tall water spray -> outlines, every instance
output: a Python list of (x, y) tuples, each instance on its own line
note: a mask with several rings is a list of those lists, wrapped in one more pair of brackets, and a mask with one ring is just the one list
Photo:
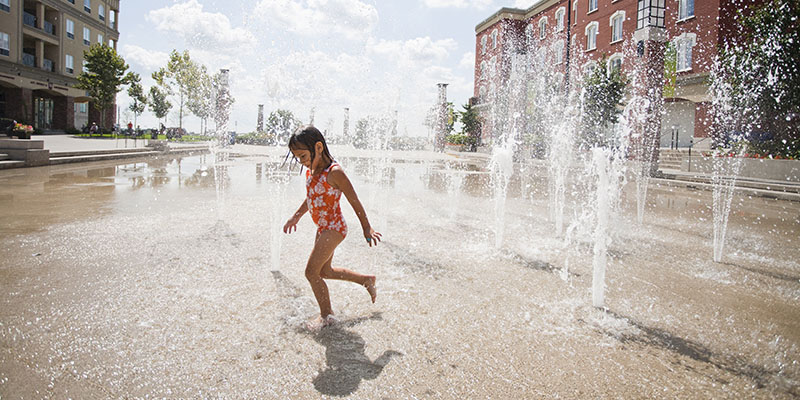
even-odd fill
[(216, 129), (216, 138), (210, 144), (210, 151), (212, 155), (213, 168), (215, 179), (215, 185), (217, 200), (217, 216), (218, 221), (223, 220), (223, 215), (225, 207), (225, 193), (226, 171), (229, 154), (223, 148), (230, 144), (230, 134), (228, 131), (228, 123), (231, 107), (233, 100), (230, 95), (229, 86), (229, 78), (227, 69), (221, 69), (219, 73), (214, 76), (214, 82), (215, 104), (214, 117)]
[(514, 170), (514, 154), (519, 136), (524, 126), (524, 117), (527, 100), (526, 80), (527, 74), (527, 64), (525, 54), (520, 54), (513, 50), (513, 46), (508, 46), (508, 64), (502, 67), (510, 69), (508, 81), (502, 83), (492, 94), (491, 115), (493, 131), (496, 135), (493, 145), (490, 167), (494, 192), (495, 214), (495, 244), (498, 248), (502, 246), (505, 226), (505, 209), (508, 185)]

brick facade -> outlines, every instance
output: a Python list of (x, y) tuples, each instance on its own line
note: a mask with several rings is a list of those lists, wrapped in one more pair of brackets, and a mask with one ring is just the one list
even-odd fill
[[(490, 85), (500, 85), (508, 79), (506, 69), (498, 67), (508, 63), (507, 49), (513, 37), (526, 39), (514, 43), (524, 43), (522, 52), (544, 52), (546, 63), (555, 72), (563, 74), (566, 84), (579, 84), (585, 68), (604, 57), (621, 58), (621, 69), (628, 74), (633, 74), (638, 42), (634, 37), (637, 27), (638, 0), (542, 0), (526, 10), (503, 8), (476, 27), (474, 102), (479, 106), (486, 103)], [(711, 112), (707, 81), (720, 46), (737, 37), (736, 15), (742, 7), (763, 4), (765, 0), (694, 0), (694, 15), (679, 19), (679, 0), (665, 0), (664, 31), (666, 37), (659, 39), (678, 50), (684, 50), (683, 60), (687, 60), (686, 45), (691, 47), (691, 61), (683, 63), (677, 73), (676, 95), (669, 101), (688, 101), (694, 103), (696, 120), (687, 122), (687, 126), (692, 126), (695, 142), (711, 135)], [(663, 86), (664, 50), (651, 48), (652, 44), (648, 42), (644, 61), (651, 74), (649, 87), (660, 91)], [(622, 40), (612, 41), (612, 17), (624, 15), (622, 23)], [(596, 28), (596, 46), (592, 49), (587, 48), (587, 29)], [(560, 9), (565, 11), (563, 29), (558, 31), (556, 16)], [(547, 20), (544, 38), (540, 37), (539, 25), (543, 19)], [(562, 47), (563, 62), (558, 62), (559, 42), (566, 44)], [(491, 138), (491, 126), (484, 131), (484, 139)], [(483, 41), (493, 45), (485, 50)], [(662, 75), (654, 77), (651, 71), (658, 71)], [(595, 4), (597, 9), (590, 10), (590, 6)], [(493, 36), (499, 40), (495, 46)]]

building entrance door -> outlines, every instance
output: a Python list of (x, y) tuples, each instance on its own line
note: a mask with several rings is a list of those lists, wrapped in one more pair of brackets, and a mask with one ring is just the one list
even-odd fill
[(35, 118), (34, 127), (40, 129), (52, 129), (54, 104), (52, 99), (37, 97), (34, 101)]

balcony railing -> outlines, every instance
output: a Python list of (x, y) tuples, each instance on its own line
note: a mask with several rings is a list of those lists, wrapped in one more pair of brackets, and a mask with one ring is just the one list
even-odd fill
[(48, 33), (52, 35), (54, 35), (56, 34), (56, 30), (55, 25), (47, 21), (44, 21), (44, 25), (43, 30)]
[(36, 25), (37, 20), (36, 16), (25, 11), (23, 13), (23, 21), (25, 25), (28, 25), (35, 28), (37, 27), (37, 23)]
[(47, 71), (54, 72), (55, 70), (55, 64), (52, 60), (44, 58), (43, 60), (43, 64), (42, 69)]
[(23, 55), (22, 60), (24, 65), (28, 66), (35, 67), (35, 59), (36, 59), (35, 55), (30, 54), (26, 53), (23, 53)]

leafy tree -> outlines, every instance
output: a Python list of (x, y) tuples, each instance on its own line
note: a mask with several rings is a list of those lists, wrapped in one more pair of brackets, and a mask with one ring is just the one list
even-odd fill
[(458, 112), (462, 125), (461, 133), (469, 138), (470, 151), (475, 151), (480, 142), (481, 128), (481, 121), (479, 115), (469, 102), (466, 104), (462, 105), (463, 111)]
[(170, 53), (170, 59), (165, 67), (163, 67), (152, 74), (153, 79), (161, 86), (166, 93), (178, 96), (179, 127), (182, 128), (182, 121), (185, 107), (191, 93), (197, 90), (199, 83), (201, 70), (197, 63), (191, 59), (187, 50), (181, 54), (174, 50)]
[(197, 78), (198, 78), (196, 89), (190, 93), (186, 103), (187, 109), (201, 119), (201, 133), (205, 134), (207, 127), (207, 119), (213, 115), (215, 103), (215, 91), (214, 78), (208, 74), (206, 67), (200, 64)]
[(605, 134), (609, 127), (617, 122), (622, 111), (617, 106), (623, 106), (622, 102), (628, 82), (627, 77), (617, 68), (607, 73), (607, 59), (603, 57), (598, 64), (584, 79), (584, 89), (582, 105), (583, 109), (581, 118), (580, 145), (585, 148), (596, 147), (603, 147), (611, 145)]
[(170, 109), (172, 108), (172, 104), (168, 101), (166, 92), (163, 91), (156, 86), (152, 86), (150, 90), (148, 102), (150, 109), (159, 120), (164, 118), (166, 124), (166, 118), (168, 114)]
[(270, 113), (266, 123), (265, 130), (270, 136), (275, 138), (280, 143), (286, 143), (289, 137), (302, 123), (296, 118), (295, 118), (292, 112), (287, 110), (279, 109)]
[(141, 85), (141, 79), (139, 75), (132, 72), (131, 74), (130, 85), (127, 92), (133, 101), (129, 107), (130, 111), (134, 113), (134, 127), (137, 127), (137, 117), (144, 112), (147, 104), (147, 98)]
[(796, 0), (772, 0), (757, 8), (749, 8), (741, 11), (737, 21), (741, 24), (739, 40), (727, 43), (721, 50), (712, 77), (712, 96), (715, 100), (715, 119), (718, 135), (715, 139), (716, 145), (722, 145), (730, 139), (741, 135), (747, 138), (751, 144), (751, 150), (781, 156), (800, 157), (800, 55), (800, 3)]
[(88, 51), (84, 51), (84, 59), (86, 63), (86, 69), (77, 76), (78, 84), (74, 87), (87, 91), (92, 100), (93, 105), (101, 114), (101, 127), (106, 127), (106, 110), (115, 102), (116, 94), (121, 90), (121, 86), (131, 81), (134, 76), (125, 74), (129, 67), (124, 60), (113, 48), (97, 42)]

